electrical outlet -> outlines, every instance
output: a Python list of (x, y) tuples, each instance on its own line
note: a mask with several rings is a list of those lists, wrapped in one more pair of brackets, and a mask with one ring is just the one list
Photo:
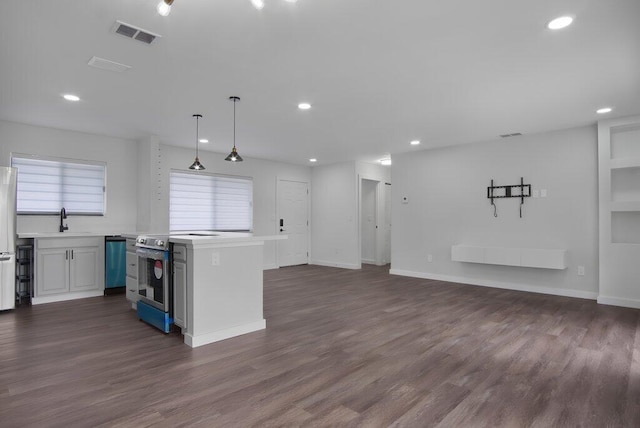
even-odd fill
[(538, 198), (539, 196), (539, 192), (540, 194), (539, 189), (538, 191), (537, 189), (532, 191), (532, 197), (534, 198)]
[(547, 197), (547, 189), (541, 189), (540, 192), (540, 197), (544, 198)]
[(583, 266), (578, 266), (577, 271), (578, 271), (578, 275), (580, 276), (584, 276), (585, 274), (585, 267)]
[(427, 256), (427, 260), (429, 263), (433, 261), (433, 257), (432, 254), (428, 254)]
[(220, 253), (218, 252), (213, 252), (212, 255), (212, 266), (219, 266), (220, 264)]

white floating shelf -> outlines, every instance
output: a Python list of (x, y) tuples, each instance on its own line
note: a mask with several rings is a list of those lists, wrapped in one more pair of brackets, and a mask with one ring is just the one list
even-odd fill
[(567, 250), (561, 249), (543, 249), (521, 248), (497, 247), (487, 247), (464, 245), (453, 245), (451, 252), (452, 261), (512, 266), (554, 269), (566, 269)]
[(635, 168), (640, 168), (640, 158), (617, 158), (610, 160), (610, 169)]
[(640, 201), (617, 201), (611, 203), (611, 212), (625, 212), (640, 211)]

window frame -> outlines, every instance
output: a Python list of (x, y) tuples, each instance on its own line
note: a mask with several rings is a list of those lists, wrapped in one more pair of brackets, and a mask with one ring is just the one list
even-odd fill
[[(107, 163), (102, 161), (89, 160), (40, 155), (27, 154), (21, 153), (11, 153), (10, 160), (11, 166), (18, 169), (18, 181), (20, 175), (19, 168), (14, 165), (14, 159), (20, 159), (46, 161), (64, 163), (62, 164), (88, 165), (102, 167), (102, 212), (85, 212), (69, 211), (63, 204), (61, 210), (64, 206), (67, 216), (74, 216), (103, 217), (107, 215)], [(16, 190), (16, 215), (44, 215), (59, 215), (61, 211), (18, 211), (17, 205), (18, 201), (18, 190)], [(19, 187), (19, 180), (16, 185)]]
[(204, 229), (173, 229), (171, 225), (171, 182), (173, 174), (200, 176), (206, 176), (214, 178), (218, 177), (221, 178), (227, 178), (239, 180), (244, 180), (250, 183), (251, 187), (251, 198), (249, 202), (251, 211), (250, 225), (250, 229), (225, 229), (215, 228), (215, 224), (213, 229), (209, 228), (204, 230), (211, 230), (227, 232), (245, 232), (253, 233), (254, 229), (254, 214), (253, 210), (254, 206), (254, 182), (253, 178), (254, 177), (228, 174), (212, 173), (200, 171), (196, 171), (177, 169), (170, 169), (169, 174), (169, 190), (168, 194), (169, 210), (169, 225), (170, 233), (181, 233), (191, 231), (203, 230)]

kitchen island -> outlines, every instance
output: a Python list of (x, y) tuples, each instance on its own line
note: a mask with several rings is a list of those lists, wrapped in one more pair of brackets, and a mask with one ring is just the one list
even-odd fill
[(183, 329), (184, 343), (191, 347), (195, 347), (266, 328), (266, 322), (263, 316), (263, 245), (266, 240), (287, 239), (284, 235), (270, 236), (254, 236), (249, 233), (219, 232), (204, 232), (170, 236), (169, 240), (173, 245), (174, 323)]

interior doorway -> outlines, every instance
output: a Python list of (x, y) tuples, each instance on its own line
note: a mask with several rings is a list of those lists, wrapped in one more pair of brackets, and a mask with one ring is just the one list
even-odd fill
[(308, 264), (308, 235), (309, 231), (308, 202), (308, 183), (292, 180), (278, 179), (277, 186), (277, 233), (289, 237), (285, 240), (281, 240), (277, 241), (277, 263), (280, 267), (304, 264)]
[(390, 204), (391, 200), (391, 184), (377, 180), (360, 177), (359, 196), (359, 221), (360, 251), (360, 263), (367, 264), (384, 265), (390, 262), (391, 248), (390, 242), (391, 214)]
[(376, 264), (378, 219), (377, 212), (377, 190), (379, 182), (373, 180), (363, 179), (361, 187), (361, 202), (360, 217), (361, 239), (361, 263), (370, 264)]

